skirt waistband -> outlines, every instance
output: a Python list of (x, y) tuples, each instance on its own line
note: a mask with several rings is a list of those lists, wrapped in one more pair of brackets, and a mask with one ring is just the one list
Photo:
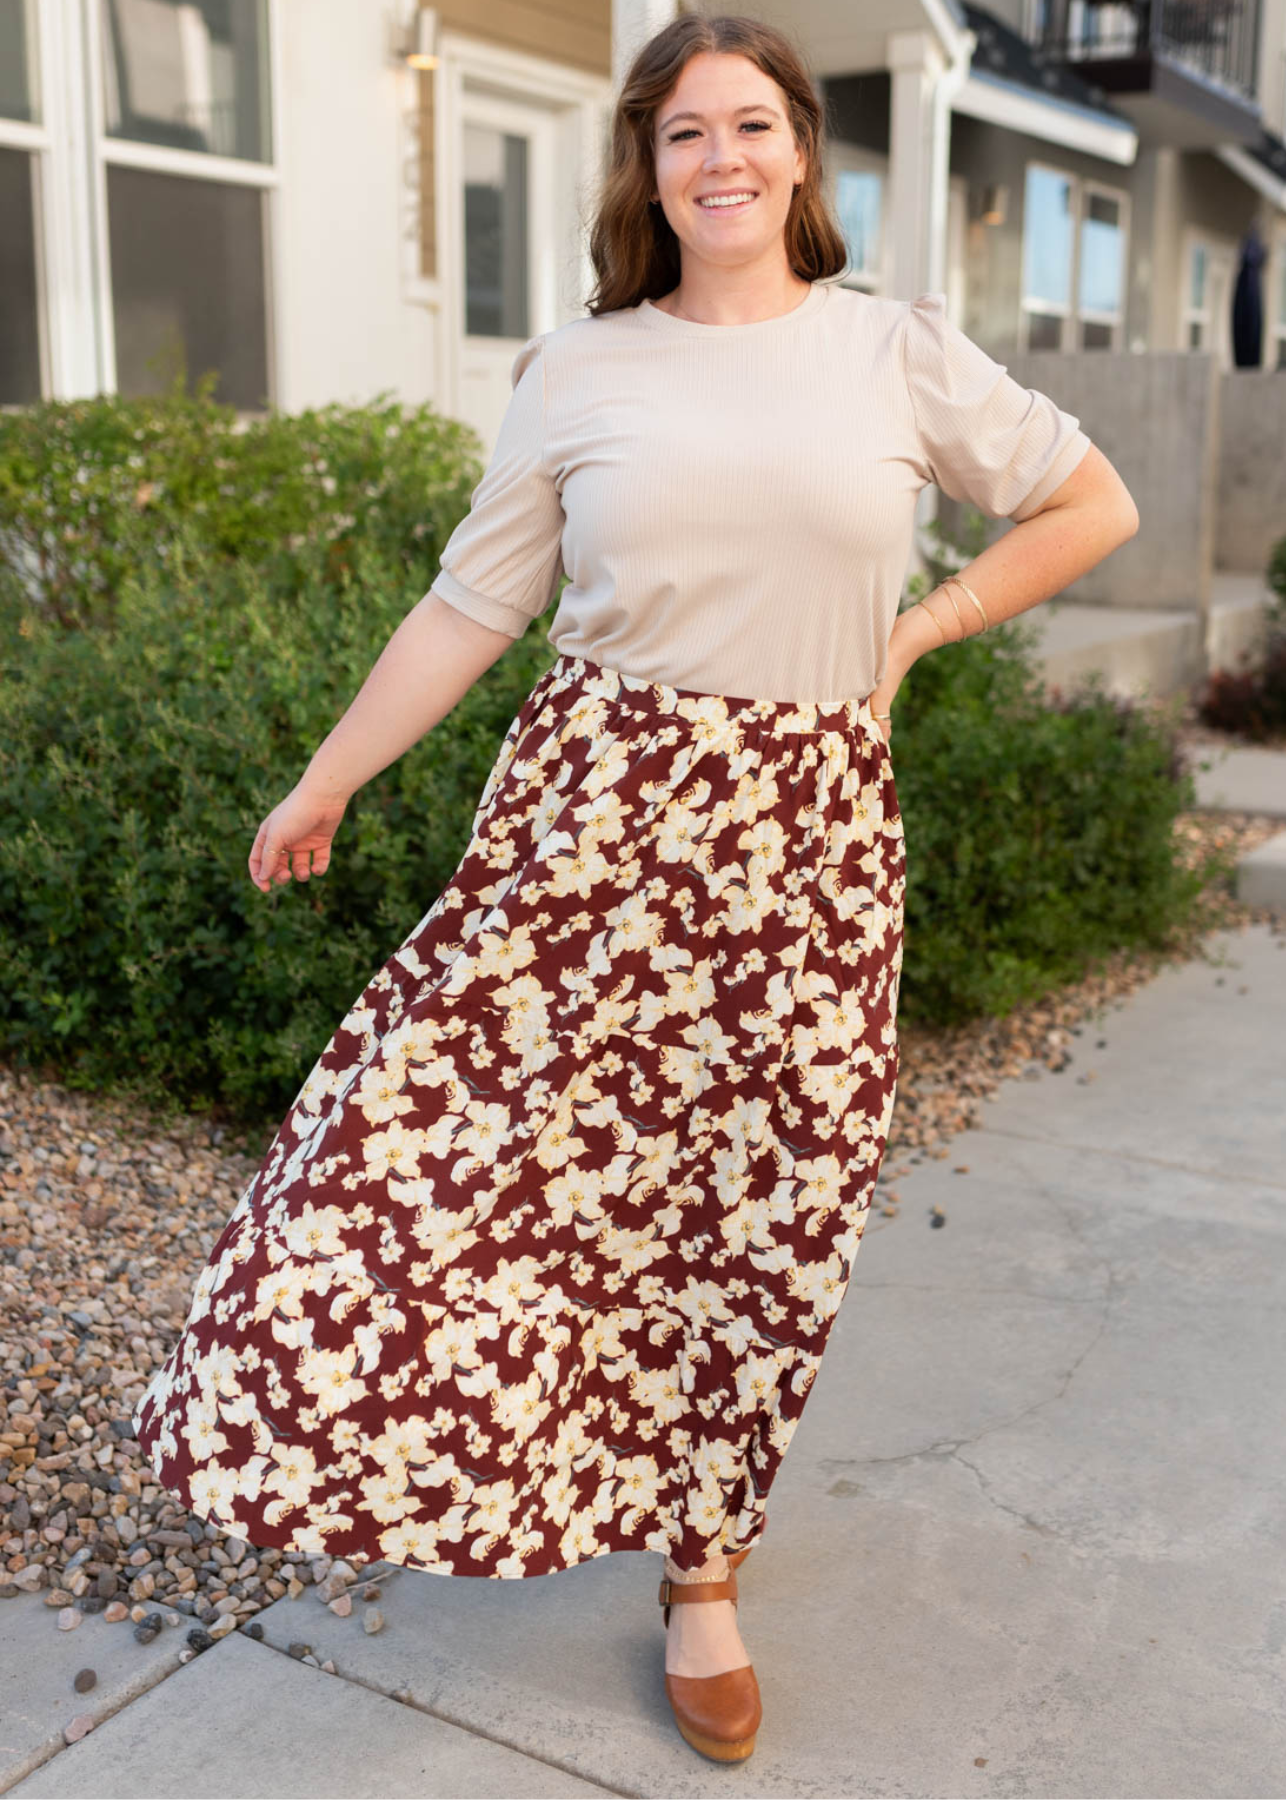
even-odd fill
[(695, 723), (714, 722), (739, 726), (757, 725), (779, 735), (864, 730), (883, 742), (883, 736), (873, 715), (870, 697), (798, 702), (721, 694), (672, 686), (598, 664), (581, 657), (560, 653), (546, 673), (546, 681), (571, 682), (595, 697)]

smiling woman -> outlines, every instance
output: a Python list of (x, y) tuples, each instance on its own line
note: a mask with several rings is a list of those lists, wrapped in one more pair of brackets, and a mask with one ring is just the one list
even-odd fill
[(897, 614), (917, 495), (930, 480), (1024, 524), (1008, 535), (1011, 572), (1024, 551), (1070, 568), (1078, 508), (1039, 520), (1092, 449), (1076, 418), (1018, 382), (946, 320), (944, 295), (877, 299), (837, 285), (846, 248), (821, 190), (821, 112), (806, 70), (782, 34), (748, 19), (684, 15), (642, 46), (622, 87), (592, 249), (599, 285), (589, 314), (529, 339), (514, 358), (512, 395), (487, 469), (442, 553), (440, 573), (296, 788), (259, 827), (251, 878), (329, 843), (349, 793), (454, 706), (467, 682), (542, 615), (566, 571), (550, 639), (558, 653), (508, 726), (452, 880), (358, 996), (318, 1059), (211, 1255), (182, 1337), (137, 1409), (138, 1436), (155, 1472), (199, 1513), (248, 1543), (386, 1559), (443, 1575), (521, 1579), (627, 1549), (665, 1556), (666, 1691), (686, 1741), (723, 1763), (751, 1754), (763, 1708), (737, 1626), (736, 1566), (764, 1536), (769, 1495), (816, 1378), (870, 1212), (895, 1100), (906, 851), (888, 738), (889, 700), (914, 659), (985, 624), (1003, 582), (970, 571), (963, 601)]
[(763, 317), (766, 301), (770, 314), (790, 311), (804, 290), (789, 266), (784, 237), (786, 222), (808, 168), (808, 158), (792, 131), (780, 87), (764, 69), (744, 56), (698, 52), (686, 62), (673, 92), (676, 110), (665, 107), (654, 140), (655, 189), (652, 196), (683, 250), (682, 290), (667, 296), (662, 308), (681, 317), (717, 324), (737, 324)]

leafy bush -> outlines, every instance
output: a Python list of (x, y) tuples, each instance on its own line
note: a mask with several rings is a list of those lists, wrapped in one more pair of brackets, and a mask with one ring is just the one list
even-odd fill
[[(1199, 868), (1185, 869), (1176, 851), (1176, 815), (1195, 804), (1195, 787), (1176, 743), (1182, 702), (1148, 710), (1108, 695), (1097, 676), (1051, 704), (1032, 650), (1039, 635), (1030, 618), (1021, 616), (964, 642), (947, 644), (921, 658), (904, 679), (894, 706), (893, 767), (907, 840), (906, 946), (900, 1008), (903, 1018), (945, 1023), (1005, 1013), (1017, 1004), (1088, 973), (1114, 949), (1163, 949), (1190, 918), (1204, 883), (1227, 866), (1217, 854)], [(962, 555), (928, 555), (928, 577), (911, 582), (912, 602), (980, 551), (985, 519), (971, 511)]]
[[(38, 409), (94, 475), (45, 493), (6, 470), (10, 493), (27, 496), (5, 522), (18, 539), (48, 552), (33, 595), (30, 568), (0, 564), (0, 1051), (16, 1060), (49, 1064), (71, 1086), (133, 1088), (154, 1103), (206, 1106), (241, 1124), (271, 1129), (356, 995), (430, 907), (457, 867), (477, 802), (505, 729), (555, 652), (538, 621), (424, 739), (352, 797), (326, 877), (261, 893), (246, 873), (254, 833), (347, 706), (388, 637), (432, 581), (438, 552), (482, 471), (466, 454), (468, 433), (417, 414), (394, 437), (388, 412), (341, 411), (291, 423), (211, 489), (198, 446), (231, 443), (214, 421), (175, 401), (172, 449), (157, 402), (72, 403), (79, 424)], [(1193, 800), (1165, 730), (1098, 694), (1048, 707), (1015, 624), (924, 657), (898, 694), (892, 756), (908, 839), (907, 945), (901, 999), (904, 1017), (948, 1021), (1010, 1008), (1123, 945), (1157, 944), (1183, 916), (1200, 879), (1179, 873), (1171, 840), (1175, 812)], [(171, 472), (160, 503), (136, 509), (110, 451), (88, 459), (88, 443), (148, 443), (149, 468)], [(349, 445), (352, 485), (318, 498), (315, 462)], [(205, 508), (180, 502), (182, 492), (205, 494)]]
[(504, 731), (551, 654), (538, 627), (488, 671), (436, 729), (353, 797), (338, 834), (336, 860), (325, 877), (263, 893), (250, 882), (246, 864), (258, 823), (293, 785), (421, 590), (384, 550), (357, 542), (337, 583), (324, 544), (301, 553), (301, 585), (273, 588), (252, 560), (217, 561), (190, 544), (175, 548), (165, 573), (148, 564), (120, 583), (112, 628), (68, 632), (30, 607), (12, 579), (0, 586), (4, 649), (0, 702), (0, 1049), (19, 1060), (50, 1063), (70, 1086), (134, 1090), (156, 1101), (208, 1106), (244, 1124), (280, 1115), (350, 1003), (447, 883), (466, 844), (468, 826)]
[[(241, 420), (234, 409), (208, 398), (218, 377), (210, 373), (189, 397), (180, 380), (165, 396), (131, 399), (109, 395), (0, 413), (0, 560), (23, 576), (34, 606), (68, 629), (109, 622), (123, 584), (146, 562), (166, 570), (191, 542), (215, 559), (252, 558), (267, 584), (284, 592), (321, 570), (328, 583), (341, 578), (359, 544), (376, 549), (428, 588), (442, 548), (480, 476), (476, 434), (426, 405), (411, 409), (382, 394), (365, 409), (338, 406)], [(327, 551), (320, 565), (311, 551)]]

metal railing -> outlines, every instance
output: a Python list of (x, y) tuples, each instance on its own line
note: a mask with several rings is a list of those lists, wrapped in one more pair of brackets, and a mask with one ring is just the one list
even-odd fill
[(1066, 62), (1125, 60), (1147, 54), (1166, 56), (1215, 82), (1253, 98), (1256, 92), (1256, 68), (1261, 0), (1049, 0), (1039, 43), (1046, 56)]

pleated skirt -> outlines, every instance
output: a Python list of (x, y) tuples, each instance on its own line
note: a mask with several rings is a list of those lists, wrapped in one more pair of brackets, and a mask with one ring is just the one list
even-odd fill
[(770, 1488), (799, 1421), (854, 1266), (891, 1122), (898, 1066), (896, 1015), (903, 946), (904, 844), (891, 760), (867, 698), (795, 703), (683, 690), (563, 654), (536, 681), (503, 738), (452, 880), (355, 1000), (316, 1062), (209, 1255), (181, 1335), (135, 1409), (134, 1426), (150, 1469), (195, 1514), (250, 1545), (498, 1579), (542, 1575), (621, 1549), (667, 1552), (685, 1567), (760, 1540)]

